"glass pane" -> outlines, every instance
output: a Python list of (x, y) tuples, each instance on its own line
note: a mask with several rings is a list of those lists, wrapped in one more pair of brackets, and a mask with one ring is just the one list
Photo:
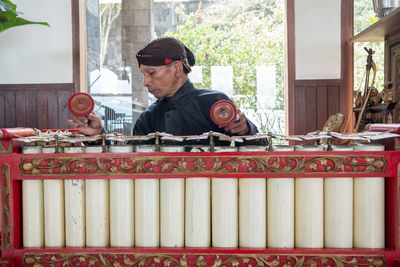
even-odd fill
[[(196, 65), (188, 76), (197, 88), (221, 90), (233, 99), (236, 105), (258, 126), (259, 130), (285, 133), (283, 48), (284, 30), (283, 20), (284, 4), (283, 0), (175, 0), (171, 1), (127, 0), (87, 0), (95, 11), (98, 6), (97, 16), (88, 13), (88, 45), (94, 47), (96, 40), (101, 44), (98, 49), (88, 49), (88, 56), (93, 58), (88, 60), (89, 85), (88, 90), (96, 100), (97, 110), (101, 115), (107, 130), (130, 134), (136, 120), (145, 107), (155, 100), (143, 85), (143, 78), (138, 68), (135, 56), (136, 52), (154, 38), (167, 35), (176, 37), (192, 50), (196, 58)], [(97, 26), (98, 35), (95, 34)]]
[[(372, 49), (375, 53), (373, 55), (373, 59), (376, 64), (377, 73), (374, 87), (377, 87), (378, 91), (382, 91), (384, 84), (384, 42), (358, 42), (354, 44), (354, 90), (363, 92), (364, 91), (366, 71), (366, 61), (368, 55), (364, 48)], [(374, 14), (373, 1), (371, 0), (356, 0), (354, 3), (354, 33), (356, 34), (378, 21), (375, 12)], [(370, 83), (373, 77), (371, 69)]]
[(131, 134), (132, 124), (132, 108), (133, 104), (132, 93), (132, 74), (131, 67), (125, 65), (125, 61), (122, 59), (121, 44), (121, 15), (122, 5), (121, 1), (93, 1), (87, 0), (88, 12), (87, 11), (88, 36), (88, 92), (94, 97), (96, 106), (95, 110), (97, 114), (101, 115), (105, 129), (109, 132), (119, 132), (125, 134)]

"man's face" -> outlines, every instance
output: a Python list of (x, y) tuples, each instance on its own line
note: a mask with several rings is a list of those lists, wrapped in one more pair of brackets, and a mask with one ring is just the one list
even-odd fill
[(177, 82), (175, 76), (176, 72), (173, 63), (162, 66), (154, 66), (140, 65), (140, 70), (144, 76), (144, 84), (148, 89), (148, 91), (158, 99), (164, 97), (169, 97), (173, 95), (180, 88), (177, 88)]

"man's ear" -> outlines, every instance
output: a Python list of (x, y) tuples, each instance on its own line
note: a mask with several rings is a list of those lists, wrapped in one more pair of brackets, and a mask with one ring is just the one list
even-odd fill
[(182, 64), (180, 61), (179, 61), (175, 61), (174, 64), (175, 69), (178, 73), (179, 72), (183, 70), (182, 67), (183, 69)]

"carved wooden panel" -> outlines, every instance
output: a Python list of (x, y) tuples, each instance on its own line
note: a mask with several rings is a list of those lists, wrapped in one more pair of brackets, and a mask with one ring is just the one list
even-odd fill
[(396, 122), (396, 123), (400, 122), (400, 103), (399, 105), (400, 99), (400, 33), (398, 33), (387, 39), (386, 46), (386, 52), (387, 54), (385, 60), (385, 81), (391, 81), (393, 84), (393, 102), (397, 103), (396, 107), (393, 109), (392, 120), (391, 122)]
[(400, 122), (400, 109), (399, 105), (400, 97), (400, 40), (399, 40), (396, 45), (392, 47), (391, 52), (391, 60), (390, 73), (391, 79), (393, 83), (394, 97), (394, 101), (398, 103), (393, 112), (393, 122)]
[(394, 99), (397, 103), (400, 99), (400, 40), (399, 43), (391, 48), (391, 59), (390, 74), (391, 80), (393, 83), (393, 89), (395, 90), (395, 94), (394, 95), (395, 99)]

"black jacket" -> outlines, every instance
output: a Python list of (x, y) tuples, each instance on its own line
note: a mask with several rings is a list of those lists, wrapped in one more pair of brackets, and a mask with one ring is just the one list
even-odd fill
[[(172, 97), (163, 98), (159, 99), (145, 110), (138, 119), (133, 130), (134, 135), (143, 135), (156, 132), (164, 132), (175, 135), (197, 135), (211, 131), (223, 133), (228, 135), (232, 135), (230, 132), (226, 132), (211, 120), (210, 114), (210, 110), (213, 104), (220, 100), (230, 100), (224, 93), (212, 90), (198, 89), (188, 80)], [(249, 129), (248, 135), (252, 135), (257, 133), (258, 129), (251, 121), (246, 118)]]

